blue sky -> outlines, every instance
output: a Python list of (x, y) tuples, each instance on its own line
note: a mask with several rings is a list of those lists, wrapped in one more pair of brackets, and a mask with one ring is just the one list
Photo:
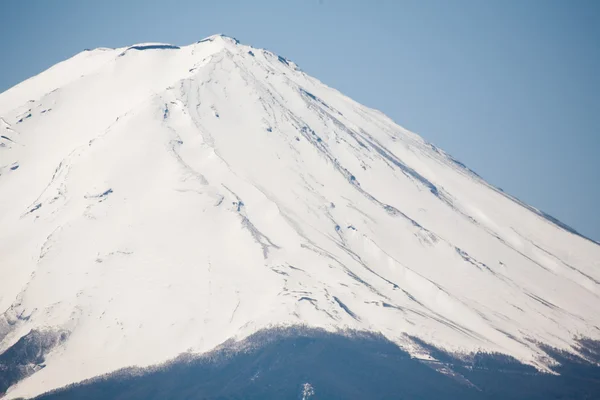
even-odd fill
[(256, 47), (264, 47), (295, 61), (303, 70), (365, 105), (381, 110), (400, 124), (454, 155), (493, 184), (552, 215), (597, 241), (600, 237), (600, 1), (532, 0), (476, 0), (354, 1), (350, 0), (160, 1), (84, 1), (2, 0), (0, 7), (0, 92), (86, 48), (123, 46), (139, 42), (157, 41), (185, 45), (215, 33), (224, 33)]

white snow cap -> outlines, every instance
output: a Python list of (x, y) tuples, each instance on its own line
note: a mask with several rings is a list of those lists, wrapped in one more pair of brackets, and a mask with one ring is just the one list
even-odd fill
[(333, 331), (347, 328), (379, 332), (417, 356), (423, 352), (410, 338), (414, 336), (450, 351), (496, 351), (544, 368), (537, 342), (572, 351), (578, 337), (600, 338), (600, 247), (491, 186), (461, 164), (375, 110), (363, 106), (300, 71), (286, 59), (219, 34), (185, 47), (149, 42), (124, 48), (83, 52), (0, 94), (0, 314), (0, 353), (32, 330), (68, 331), (68, 337), (45, 356), (45, 367), (12, 387), (6, 398), (29, 396), (129, 366), (147, 366), (168, 360), (184, 352), (204, 353), (230, 338), (241, 338), (270, 326), (304, 324)]

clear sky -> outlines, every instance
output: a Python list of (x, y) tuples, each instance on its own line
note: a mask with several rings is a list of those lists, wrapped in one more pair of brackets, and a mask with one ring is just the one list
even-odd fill
[(365, 105), (381, 110), (401, 125), (452, 154), (493, 184), (552, 215), (595, 240), (600, 241), (600, 37), (600, 0), (414, 0), (321, 0), (185, 1), (123, 0), (83, 1), (77, 0), (31, 1), (0, 0), (0, 92), (86, 48), (119, 46), (152, 41), (186, 45), (215, 33), (224, 33), (254, 47), (267, 48), (298, 63), (303, 70)]

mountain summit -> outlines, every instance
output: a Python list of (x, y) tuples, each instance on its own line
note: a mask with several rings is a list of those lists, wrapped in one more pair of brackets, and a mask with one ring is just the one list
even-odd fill
[(435, 359), (425, 343), (451, 353), (502, 353), (545, 372), (554, 364), (544, 347), (581, 355), (580, 338), (600, 339), (600, 246), (550, 217), (496, 189), (451, 156), (394, 123), (382, 113), (359, 104), (304, 73), (292, 61), (218, 34), (186, 47), (150, 42), (117, 49), (102, 48), (83, 52), (0, 94), (0, 361), (7, 398), (34, 395), (131, 366), (145, 367), (163, 363), (182, 354), (202, 354), (272, 328), (303, 326), (333, 332), (355, 331), (379, 334), (416, 358)]

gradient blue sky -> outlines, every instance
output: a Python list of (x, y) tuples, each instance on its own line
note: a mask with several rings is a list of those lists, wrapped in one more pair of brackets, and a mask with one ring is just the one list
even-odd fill
[(256, 47), (266, 48), (295, 61), (303, 70), (362, 103), (382, 111), (399, 123), (452, 154), (493, 184), (552, 215), (597, 241), (600, 237), (600, 1), (534, 0), (436, 0), (404, 1), (364, 0), (146, 1), (0, 0), (0, 92), (86, 48), (123, 46), (139, 42), (157, 41), (185, 45), (215, 33), (224, 33)]

